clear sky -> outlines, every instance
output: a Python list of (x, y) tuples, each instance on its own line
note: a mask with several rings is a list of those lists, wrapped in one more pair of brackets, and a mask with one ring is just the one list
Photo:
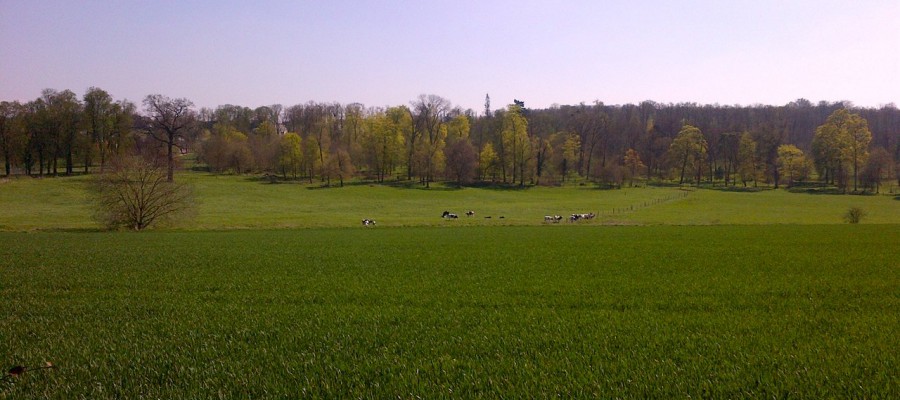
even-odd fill
[(82, 96), (90, 86), (100, 87), (116, 98), (139, 102), (150, 93), (189, 98), (200, 108), (231, 104), (252, 107), (277, 103), (287, 106), (310, 101), (360, 102), (368, 106), (403, 105), (423, 94), (437, 94), (462, 107), (482, 111), (486, 92), (491, 96), (493, 110), (519, 99), (534, 108), (599, 100), (611, 105), (643, 101), (782, 105), (799, 98), (834, 101), (847, 100), (866, 108), (900, 102), (900, 0), (812, 1), (764, 0), (662, 1), (433, 1), (429, 0), (383, 1), (317, 0), (309, 1), (84, 1), (0, 0), (0, 100), (32, 100), (45, 88), (70, 89)]

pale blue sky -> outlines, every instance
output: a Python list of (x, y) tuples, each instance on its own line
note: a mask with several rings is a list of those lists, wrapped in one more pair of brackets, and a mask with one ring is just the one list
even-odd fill
[(420, 94), (437, 94), (462, 107), (482, 111), (485, 93), (490, 93), (494, 110), (519, 98), (530, 108), (601, 100), (611, 105), (643, 101), (781, 105), (801, 97), (814, 101), (851, 100), (857, 105), (872, 107), (900, 101), (900, 1), (483, 1), (80, 1), (0, 0), (0, 100), (32, 100), (45, 88), (70, 89), (81, 95), (91, 86), (103, 88), (114, 96), (138, 102), (151, 92), (191, 99), (199, 108), (231, 103), (250, 107), (278, 103), (288, 106), (309, 101), (360, 102), (368, 106), (405, 105)]

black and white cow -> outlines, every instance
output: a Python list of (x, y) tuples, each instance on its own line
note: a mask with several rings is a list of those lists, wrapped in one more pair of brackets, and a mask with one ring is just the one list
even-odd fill
[(363, 219), (361, 223), (365, 226), (374, 226), (376, 225), (376, 221), (375, 220), (367, 219)]
[(595, 215), (594, 213), (581, 213), (577, 214), (572, 214), (569, 218), (569, 222), (573, 222), (584, 219), (587, 220), (592, 219), (596, 216)]
[(458, 215), (453, 213), (451, 213), (448, 211), (444, 211), (442, 214), (442, 218), (455, 219), (459, 218), (458, 217)]
[(554, 216), (546, 215), (548, 216), (544, 216), (544, 221), (547, 222), (557, 223), (561, 221), (563, 217), (559, 215), (552, 215)]
[(469, 210), (464, 213), (468, 216), (466, 217), (471, 217), (475, 215), (475, 211), (471, 210)]

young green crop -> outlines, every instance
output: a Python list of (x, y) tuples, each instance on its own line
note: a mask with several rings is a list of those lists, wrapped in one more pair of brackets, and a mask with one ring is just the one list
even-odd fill
[(900, 341), (900, 284), (896, 248), (900, 235), (896, 225), (833, 225), (829, 226), (565, 227), (367, 228), (213, 232), (83, 233), (0, 233), (0, 355), (6, 367), (52, 362), (58, 368), (28, 372), (0, 383), (0, 398), (420, 397), (721, 397), (891, 398), (899, 394), (896, 379)]

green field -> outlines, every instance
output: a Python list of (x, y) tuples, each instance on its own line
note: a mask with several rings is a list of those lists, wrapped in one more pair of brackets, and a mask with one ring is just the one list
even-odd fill
[[(380, 226), (454, 226), (543, 225), (543, 216), (593, 212), (600, 215), (589, 224), (624, 225), (813, 224), (840, 224), (847, 209), (854, 206), (864, 209), (868, 214), (863, 223), (900, 224), (900, 202), (897, 195), (829, 195), (794, 193), (782, 190), (766, 190), (747, 192), (669, 187), (654, 187), (602, 190), (589, 186), (576, 186), (560, 188), (532, 187), (523, 189), (495, 187), (459, 189), (438, 184), (432, 190), (405, 184), (390, 185), (356, 184), (343, 187), (323, 188), (317, 183), (311, 185), (293, 183), (267, 184), (253, 177), (182, 173), (178, 179), (192, 183), (197, 197), (196, 218), (173, 228), (192, 230), (260, 229), (327, 227), (359, 227), (363, 218), (375, 219)], [(86, 177), (33, 179), (21, 178), (0, 181), (0, 231), (69, 230), (95, 230), (100, 227), (91, 218)], [(454, 222), (438, 218), (444, 210), (456, 212), (463, 217)], [(476, 218), (466, 218), (461, 214), (466, 210), (476, 210)]]
[(0, 295), (0, 353), (7, 364), (40, 365), (49, 360), (58, 368), (30, 372), (1, 384), (1, 398), (81, 398), (510, 397), (705, 397), (896, 398), (900, 393), (896, 373), (900, 366), (900, 279), (897, 248), (900, 232), (895, 225), (783, 226), (507, 227), (264, 230), (220, 232), (75, 233), (0, 233)]
[[(294, 183), (269, 184), (249, 176), (222, 176), (185, 172), (177, 178), (192, 183), (197, 198), (195, 218), (147, 232), (102, 232), (92, 218), (86, 177), (0, 179), (0, 356), (4, 367), (56, 365), (0, 379), (0, 398), (164, 398), (609, 397), (898, 398), (900, 390), (896, 374), (900, 364), (900, 202), (895, 195), (858, 196), (794, 193), (779, 189), (750, 192), (667, 187), (602, 190), (589, 186), (511, 188), (356, 184), (340, 188)], [(597, 212), (597, 219), (575, 223), (544, 224), (543, 215)], [(861, 225), (846, 225), (841, 217), (852, 206), (868, 212)], [(475, 218), (440, 219), (443, 209), (460, 213), (475, 209)], [(361, 218), (377, 219), (377, 228), (360, 227)]]

